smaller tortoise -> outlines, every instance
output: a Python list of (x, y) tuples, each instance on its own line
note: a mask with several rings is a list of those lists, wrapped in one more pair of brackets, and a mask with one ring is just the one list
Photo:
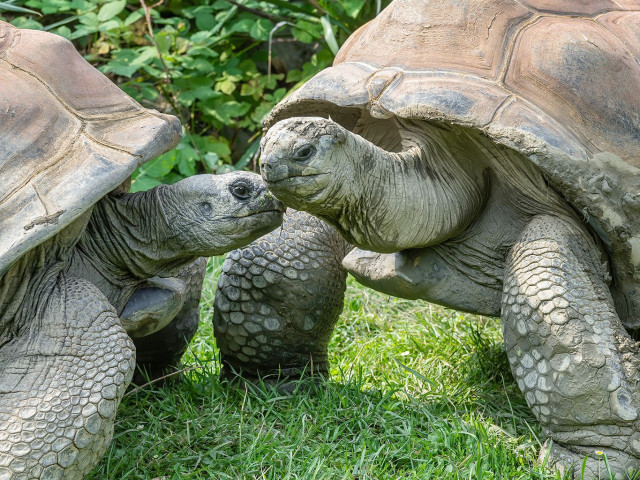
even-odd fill
[(262, 174), (270, 190), (287, 205), (320, 216), (356, 246), (379, 253), (353, 250), (343, 263), (364, 284), (401, 297), (421, 298), (465, 311), (501, 317), (507, 353), (513, 373), (530, 407), (552, 442), (551, 460), (579, 475), (583, 458), (588, 455), (587, 476), (598, 476), (600, 459), (594, 452), (605, 452), (613, 471), (622, 476), (640, 467), (640, 358), (636, 341), (640, 334), (640, 1), (450, 0), (439, 2), (395, 0), (382, 14), (352, 35), (339, 52), (333, 67), (324, 70), (272, 111), (262, 145)]
[(319, 375), (326, 376), (329, 368), (327, 347), (332, 332), (343, 306), (343, 300), (346, 283), (346, 272), (340, 263), (351, 247), (332, 227), (307, 213), (287, 209), (282, 226), (245, 247), (230, 252), (225, 260), (215, 296), (213, 321), (216, 340), (221, 353), (223, 367), (222, 376), (228, 378), (237, 373), (248, 379), (256, 378), (278, 384), (282, 388), (303, 376)]
[[(180, 140), (181, 128), (176, 118), (143, 108), (91, 66), (75, 50), (71, 43), (53, 34), (18, 29), (0, 21), (0, 92), (4, 99), (0, 153), (0, 478), (15, 480), (46, 478), (80, 480), (97, 462), (111, 439), (116, 409), (133, 372), (135, 350), (118, 314), (134, 296), (135, 289), (154, 275), (171, 276), (200, 256), (225, 253), (280, 225), (284, 207), (269, 194), (257, 174), (237, 173), (216, 177), (208, 174), (136, 194), (108, 193), (119, 189), (138, 165), (174, 146)], [(140, 325), (130, 324), (130, 331), (148, 331), (144, 315)], [(169, 282), (179, 295), (178, 282)]]

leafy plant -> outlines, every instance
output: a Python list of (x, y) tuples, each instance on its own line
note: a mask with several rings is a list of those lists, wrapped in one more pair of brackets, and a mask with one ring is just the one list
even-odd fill
[(389, 3), (369, 0), (221, 0), (187, 1), (169, 0), (148, 4), (143, 0), (9, 0), (0, 3), (0, 13), (17, 27), (46, 30), (70, 39), (87, 59), (143, 105), (178, 115), (184, 126), (185, 136), (177, 148), (142, 166), (133, 176), (133, 190), (143, 190), (161, 183), (171, 183), (190, 175), (205, 172), (219, 173), (236, 169), (255, 169), (262, 119), (285, 95), (322, 69), (330, 65), (339, 47), (353, 30), (376, 14), (378, 8)]

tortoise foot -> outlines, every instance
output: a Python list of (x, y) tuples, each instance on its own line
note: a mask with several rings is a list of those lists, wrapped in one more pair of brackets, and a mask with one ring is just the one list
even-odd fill
[(626, 480), (638, 478), (640, 474), (640, 459), (618, 450), (608, 448), (598, 449), (585, 447), (565, 446), (554, 443), (548, 438), (539, 454), (539, 462), (551, 469), (560, 472), (565, 479), (568, 473), (570, 478), (589, 480), (595, 479), (600, 480), (615, 478), (617, 480)]
[(326, 379), (325, 375), (316, 374), (312, 376), (289, 375), (276, 373), (263, 375), (251, 375), (244, 372), (238, 372), (227, 364), (224, 364), (220, 374), (220, 379), (233, 385), (253, 392), (259, 394), (263, 392), (275, 392), (280, 395), (290, 395), (301, 392), (308, 393), (314, 392), (321, 388)]

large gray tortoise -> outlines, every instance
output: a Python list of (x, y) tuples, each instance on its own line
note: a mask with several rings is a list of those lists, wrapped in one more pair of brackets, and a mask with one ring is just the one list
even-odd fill
[[(123, 193), (121, 187), (138, 165), (174, 146), (180, 140), (181, 128), (177, 118), (142, 108), (83, 59), (68, 41), (51, 34), (17, 29), (0, 21), (0, 218), (0, 480), (81, 479), (97, 462), (111, 439), (116, 409), (133, 372), (135, 352), (130, 337), (152, 333), (172, 319), (185, 299), (187, 284), (175, 275), (200, 257), (223, 253), (246, 243), (280, 225), (284, 207), (268, 193), (258, 174), (240, 172), (222, 176), (202, 175), (138, 194)], [(146, 288), (149, 302), (140, 298)]]
[(603, 452), (619, 477), (640, 466), (640, 359), (638, 352), (640, 309), (640, 1), (454, 0), (435, 2), (396, 0), (377, 18), (356, 32), (343, 46), (333, 66), (321, 72), (272, 111), (262, 145), (262, 175), (271, 191), (288, 206), (313, 213), (331, 224), (357, 247), (343, 263), (362, 283), (392, 295), (424, 299), (458, 309), (502, 318), (505, 344), (512, 371), (529, 404), (550, 440), (544, 450), (557, 465), (570, 468), (588, 455), (587, 474), (598, 475), (597, 451)]

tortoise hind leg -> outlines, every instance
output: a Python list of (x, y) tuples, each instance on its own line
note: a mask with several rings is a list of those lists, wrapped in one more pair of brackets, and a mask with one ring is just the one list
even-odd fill
[[(513, 373), (531, 408), (554, 444), (550, 452), (550, 462), (560, 469), (572, 469), (573, 475), (579, 477), (583, 460), (587, 455), (587, 478), (609, 478), (600, 454), (605, 453), (613, 472), (623, 479), (630, 470), (640, 468), (640, 360), (637, 347), (625, 330), (615, 310), (609, 290), (605, 282), (598, 248), (577, 223), (545, 215), (533, 219), (524, 230), (508, 258), (504, 283), (502, 316), (505, 345)], [(541, 458), (548, 452), (544, 448)]]
[(85, 280), (58, 274), (56, 283), (45, 292), (41, 289), (29, 295), (23, 308), (25, 318), (17, 323), (24, 325), (14, 338), (0, 347), (0, 480), (54, 479), (79, 480), (97, 464), (111, 440), (116, 410), (134, 369), (134, 352), (132, 343), (122, 327), (115, 311), (98, 289)]

